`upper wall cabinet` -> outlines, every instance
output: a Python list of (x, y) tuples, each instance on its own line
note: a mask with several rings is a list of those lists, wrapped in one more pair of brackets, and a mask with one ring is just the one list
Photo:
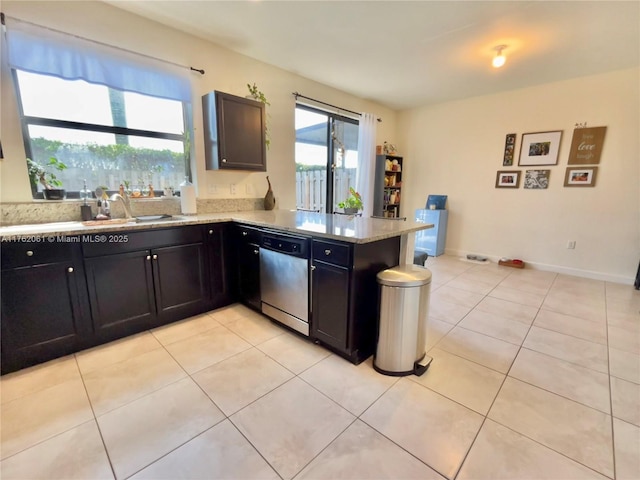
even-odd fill
[(203, 103), (206, 169), (211, 170), (221, 169), (238, 170), (266, 171), (265, 106), (260, 102), (215, 91), (203, 96)]

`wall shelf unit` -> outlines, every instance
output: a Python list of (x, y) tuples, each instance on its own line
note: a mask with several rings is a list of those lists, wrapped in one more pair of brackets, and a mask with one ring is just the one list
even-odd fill
[(394, 155), (376, 155), (374, 187), (374, 200), (373, 215), (393, 218), (400, 217), (401, 194), (402, 186), (403, 157)]

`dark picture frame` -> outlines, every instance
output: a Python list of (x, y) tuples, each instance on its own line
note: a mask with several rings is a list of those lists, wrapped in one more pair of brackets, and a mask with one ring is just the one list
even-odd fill
[(506, 134), (504, 151), (503, 158), (503, 166), (512, 166), (513, 164), (515, 152), (515, 146), (517, 134), (516, 133)]
[(530, 133), (526, 133), (522, 135), (519, 161), (518, 166), (548, 166), (557, 165), (562, 132), (561, 130), (554, 131)]

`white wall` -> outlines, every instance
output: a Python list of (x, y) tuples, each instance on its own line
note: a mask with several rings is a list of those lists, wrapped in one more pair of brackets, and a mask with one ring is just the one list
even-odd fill
[[(398, 127), (401, 149), (405, 157), (405, 178), (404, 215), (411, 214), (417, 208), (423, 208), (428, 194), (447, 194), (450, 213), (446, 253), (458, 255), (472, 253), (486, 255), (494, 259), (502, 257), (520, 258), (538, 267), (589, 277), (631, 283), (640, 260), (640, 124), (639, 69), (631, 69), (415, 109), (400, 113)], [(518, 132), (514, 170), (526, 171), (517, 165), (522, 133), (563, 130), (558, 166), (542, 167), (551, 169), (550, 185), (547, 190), (523, 190), (522, 185), (516, 190), (494, 188), (496, 172), (502, 168), (505, 134)], [(595, 188), (565, 188), (563, 184), (574, 125), (585, 122), (591, 127), (608, 126)], [(567, 240), (576, 240), (576, 250), (566, 249)]]
[[(173, 62), (205, 69), (206, 75), (190, 74), (193, 90), (195, 169), (198, 198), (233, 198), (229, 191), (230, 184), (237, 184), (236, 197), (262, 197), (266, 193), (267, 184), (264, 173), (206, 171), (204, 167), (204, 141), (202, 133), (201, 96), (209, 91), (217, 90), (241, 96), (248, 94), (246, 84), (255, 82), (266, 95), (271, 105), (267, 110), (272, 144), (267, 154), (267, 168), (278, 203), (278, 208), (285, 209), (295, 208), (294, 114), (295, 102), (292, 92), (297, 91), (304, 95), (352, 110), (371, 112), (384, 119), (378, 126), (378, 143), (396, 140), (396, 112), (375, 103), (364, 100), (235, 53), (198, 38), (147, 20), (101, 2), (57, 2), (2, 1), (2, 10), (8, 17), (14, 17)], [(0, 136), (2, 140), (5, 158), (0, 164), (1, 189), (0, 202), (30, 201), (31, 198), (14, 92), (10, 76), (3, 56), (2, 68)], [(6, 20), (10, 28), (12, 19)], [(216, 193), (210, 187), (215, 185)]]

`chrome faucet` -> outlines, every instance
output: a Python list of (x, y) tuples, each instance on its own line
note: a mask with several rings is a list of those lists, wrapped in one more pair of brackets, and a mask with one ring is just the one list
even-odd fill
[(125, 211), (125, 218), (129, 219), (133, 218), (131, 211), (130, 205), (130, 201), (129, 196), (125, 194), (124, 196), (118, 193), (116, 193), (111, 196), (111, 201), (114, 202), (118, 200), (121, 200)]

